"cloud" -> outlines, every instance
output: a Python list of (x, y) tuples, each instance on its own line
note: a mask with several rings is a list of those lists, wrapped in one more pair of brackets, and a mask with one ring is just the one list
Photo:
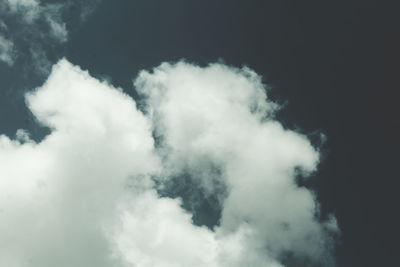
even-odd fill
[(64, 60), (55, 66), (49, 79), (40, 89), (27, 95), (27, 104), (39, 122), (51, 128), (52, 132), (40, 143), (33, 142), (19, 132), (17, 140), (11, 140), (5, 136), (1, 136), (0, 143), (0, 205), (1, 209), (0, 232), (2, 237), (0, 241), (0, 266), (33, 266), (114, 266), (108, 256), (109, 248), (105, 233), (109, 224), (115, 217), (115, 206), (118, 199), (123, 196), (126, 179), (140, 175), (145, 176), (157, 169), (157, 159), (152, 153), (153, 141), (150, 134), (150, 125), (147, 119), (136, 110), (134, 101), (118, 90), (96, 80)]
[(62, 10), (67, 4), (44, 4), (37, 0), (7, 0), (3, 6), (2, 13), (7, 14), (13, 15), (19, 18), (22, 23), (31, 28), (36, 28), (36, 22), (42, 20), (46, 22), (49, 30), (49, 34), (53, 36), (57, 42), (65, 42), (67, 38), (67, 32), (65, 28), (65, 23), (62, 22), (61, 17)]
[(328, 229), (333, 222), (320, 223), (314, 219), (318, 208), (313, 193), (305, 188), (297, 186), (294, 178), (299, 172), (306, 176), (315, 171), (319, 160), (319, 154), (311, 145), (307, 137), (286, 129), (272, 117), (277, 106), (266, 99), (265, 88), (257, 74), (246, 68), (238, 69), (219, 64), (212, 64), (205, 69), (182, 62), (173, 65), (166, 63), (157, 68), (151, 73), (143, 71), (134, 84), (147, 102), (147, 111), (153, 119), (155, 133), (161, 141), (159, 152), (163, 157), (166, 173), (171, 177), (187, 174), (194, 180), (199, 180), (205, 194), (216, 194), (215, 180), (223, 181), (227, 188), (228, 194), (222, 201), (222, 214), (218, 230), (228, 234), (233, 233), (242, 227), (244, 223), (251, 229), (251, 234), (248, 241), (252, 251), (260, 250), (260, 254), (268, 254), (275, 258), (281, 257), (286, 253), (314, 260), (326, 260), (324, 267), (328, 265), (329, 257), (326, 253), (326, 248), (332, 245)]
[(11, 13), (20, 15), (23, 20), (28, 23), (31, 23), (40, 16), (41, 10), (40, 2), (36, 0), (6, 0), (5, 3), (6, 7), (5, 8), (7, 11)]
[(14, 57), (13, 53), (14, 53), (13, 49), (14, 45), (12, 41), (7, 39), (0, 34), (0, 61), (2, 61), (6, 63), (7, 65), (12, 66), (14, 63)]
[[(311, 192), (296, 185), (294, 178), (300, 171), (304, 176), (316, 170), (319, 155), (304, 135), (283, 129), (273, 116), (276, 105), (266, 100), (265, 88), (257, 74), (248, 69), (238, 69), (215, 63), (203, 69), (187, 63), (164, 64), (150, 72), (142, 71), (134, 83), (141, 96), (138, 109), (135, 101), (120, 89), (92, 78), (89, 74), (64, 59), (52, 67), (50, 76), (43, 86), (26, 95), (26, 103), (38, 122), (50, 128), (52, 132), (39, 143), (30, 140), (27, 132), (19, 130), (14, 139), (1, 135), (0, 141), (0, 265), (13, 267), (120, 266), (156, 267), (179, 266), (208, 266), (223, 267), (254, 266), (267, 267), (284, 266), (287, 255), (313, 263), (334, 264), (330, 255), (332, 242), (331, 234), (338, 230), (334, 221), (320, 222), (316, 219), (317, 205)], [(222, 213), (219, 224), (212, 229), (194, 224), (191, 213), (184, 209), (182, 199), (159, 196), (162, 187), (181, 175), (187, 175), (199, 185), (196, 189), (207, 195), (217, 195)]]
[[(70, 35), (67, 25), (68, 19), (78, 17), (79, 22), (83, 22), (96, 8), (101, 0), (79, 1), (75, 0), (71, 1), (51, 1), (51, 2), (36, 0), (6, 0), (0, 2), (0, 15), (2, 19), (0, 26), (0, 34), (5, 33), (13, 39), (13, 53), (17, 56), (12, 58), (12, 62), (19, 61), (24, 65), (31, 64), (35, 66), (33, 70), (37, 76), (47, 76), (50, 70), (48, 67), (49, 64), (41, 65), (41, 62), (51, 61), (51, 55), (58, 54), (63, 46), (68, 40)], [(9, 58), (5, 59), (3, 55), (1, 59), (11, 66)], [(31, 48), (26, 51), (26, 47)], [(36, 58), (40, 55), (41, 59)], [(2, 53), (0, 48), (2, 55), (7, 53)]]

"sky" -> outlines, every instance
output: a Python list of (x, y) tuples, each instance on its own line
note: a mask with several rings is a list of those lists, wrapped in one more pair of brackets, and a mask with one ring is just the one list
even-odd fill
[(266, 0), (262, 1), (106, 0), (0, 0), (0, 266), (19, 267), (89, 266), (108, 267), (134, 267), (204, 266), (221, 267), (252, 266), (258, 267), (337, 266), (392, 266), (397, 262), (398, 158), (400, 126), (398, 115), (400, 20), (397, 14), (399, 3), (373, 0), (323, 1)]

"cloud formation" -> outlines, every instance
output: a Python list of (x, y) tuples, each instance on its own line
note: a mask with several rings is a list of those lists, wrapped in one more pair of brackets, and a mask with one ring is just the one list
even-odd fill
[(12, 41), (7, 39), (0, 34), (0, 61), (2, 61), (9, 65), (10, 66), (12, 66), (14, 62), (13, 47), (13, 43)]
[[(26, 95), (27, 105), (39, 122), (52, 130), (39, 144), (29, 139), (29, 134), (22, 130), (18, 130), (15, 139), (0, 135), (0, 265), (9, 267), (126, 266), (150, 267), (185, 266), (213, 266), (217, 267), (262, 266), (268, 267), (283, 266), (288, 255), (314, 264), (335, 265), (331, 256), (332, 236), (337, 230), (334, 219), (322, 223), (317, 217), (318, 206), (311, 191), (295, 184), (295, 176), (301, 173), (304, 177), (315, 171), (319, 160), (318, 152), (303, 135), (285, 129), (272, 116), (278, 106), (266, 99), (265, 87), (257, 74), (247, 68), (238, 69), (219, 64), (212, 64), (205, 68), (182, 62), (174, 64), (164, 63), (150, 72), (142, 71), (134, 83), (141, 98), (138, 104), (120, 89), (92, 78), (89, 74), (64, 59), (52, 68), (50, 76), (43, 86)], [(193, 223), (192, 214), (183, 208), (182, 199), (161, 196), (159, 192), (179, 181), (181, 176), (187, 176), (205, 196), (216, 196), (221, 212), (220, 222), (211, 229)]]
[[(34, 71), (40, 75), (47, 75), (51, 66), (49, 58), (56, 48), (59, 48), (68, 41), (69, 35), (65, 19), (65, 15), (71, 12), (79, 13), (80, 21), (85, 20), (101, 0), (79, 1), (50, 1), (52, 2), (37, 0), (5, 0), (0, 2), (0, 15), (3, 20), (0, 20), (0, 60), (11, 66), (17, 60), (31, 63), (35, 66)], [(5, 34), (11, 37), (6, 40), (1, 36)]]

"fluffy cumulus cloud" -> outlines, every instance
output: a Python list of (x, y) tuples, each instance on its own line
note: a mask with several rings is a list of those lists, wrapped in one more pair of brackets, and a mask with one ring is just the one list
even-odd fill
[[(141, 267), (198, 266), (225, 267), (254, 266), (264, 267), (286, 266), (289, 257), (311, 265), (335, 266), (331, 256), (332, 235), (338, 230), (333, 219), (324, 222), (318, 219), (318, 206), (311, 191), (296, 184), (295, 177), (300, 173), (305, 177), (316, 170), (319, 154), (305, 136), (283, 128), (273, 116), (277, 106), (266, 99), (265, 87), (257, 74), (248, 69), (238, 69), (215, 63), (204, 68), (182, 62), (175, 64), (164, 63), (150, 72), (142, 71), (134, 83), (140, 97), (138, 104), (120, 89), (91, 77), (88, 73), (64, 60), (52, 67), (50, 76), (43, 86), (26, 95), (26, 103), (38, 122), (50, 128), (52, 132), (38, 143), (31, 140), (27, 132), (19, 130), (14, 139), (1, 135), (0, 143), (0, 266), (19, 267), (90, 266), (119, 267), (132, 266)], [(164, 196), (160, 192), (176, 185), (184, 175), (205, 196), (214, 196), (221, 213), (213, 228), (193, 223), (193, 214), (186, 209), (182, 199)]]

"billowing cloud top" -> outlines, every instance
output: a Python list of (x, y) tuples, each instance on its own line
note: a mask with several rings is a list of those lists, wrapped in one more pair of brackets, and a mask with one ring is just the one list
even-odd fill
[[(137, 107), (135, 101), (118, 88), (92, 78), (90, 74), (62, 59), (53, 69), (45, 85), (26, 95), (27, 105), (40, 123), (50, 128), (52, 132), (39, 143), (29, 140), (29, 134), (19, 129), (15, 139), (0, 136), (0, 266), (19, 267), (86, 267), (137, 266), (141, 267), (196, 266), (232, 267), (239, 266), (284, 266), (288, 258), (297, 258), (310, 265), (317, 263), (327, 266), (335, 265), (331, 256), (332, 234), (337, 231), (335, 221), (321, 222), (316, 219), (318, 209), (312, 192), (295, 184), (295, 176), (300, 172), (305, 176), (315, 170), (320, 156), (305, 136), (285, 129), (272, 117), (277, 104), (267, 101), (264, 87), (259, 76), (248, 68), (238, 69), (219, 64), (213, 64), (205, 68), (182, 62), (174, 64), (164, 63), (150, 72), (142, 71), (134, 83), (140, 97), (141, 111)], [(212, 229), (194, 224), (190, 213), (182, 208), (182, 200), (160, 196), (159, 192), (167, 182), (178, 181), (180, 176), (188, 176), (203, 194), (216, 196), (221, 212), (219, 223)]]

